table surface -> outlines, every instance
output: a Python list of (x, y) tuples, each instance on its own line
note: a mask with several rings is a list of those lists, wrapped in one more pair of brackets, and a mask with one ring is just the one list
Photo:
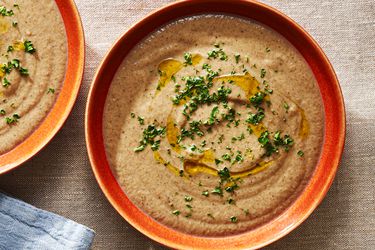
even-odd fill
[[(346, 105), (347, 115), (347, 140), (341, 165), (331, 189), (322, 203), (302, 225), (282, 239), (266, 248), (273, 249), (375, 249), (375, 243), (375, 55), (375, 0), (354, 1), (350, 0), (284, 0), (276, 1), (266, 0), (265, 2), (288, 15), (306, 29), (319, 43), (333, 64), (341, 84)], [(86, 152), (84, 134), (84, 113), (87, 94), (95, 71), (100, 61), (113, 42), (135, 22), (153, 10), (171, 2), (167, 0), (144, 0), (140, 1), (122, 0), (75, 0), (81, 14), (86, 36), (86, 45), (87, 57), (84, 81), (76, 105), (66, 124), (49, 145), (35, 157), (16, 170), (0, 177), (0, 189), (12, 195), (43, 209), (57, 213), (93, 228), (97, 234), (92, 249), (164, 249), (160, 245), (150, 240), (137, 231), (118, 215), (103, 195), (94, 178)]]

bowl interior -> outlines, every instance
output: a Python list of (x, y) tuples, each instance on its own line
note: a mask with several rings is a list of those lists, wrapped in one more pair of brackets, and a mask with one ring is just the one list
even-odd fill
[[(268, 244), (280, 238), (295, 228), (307, 218), (322, 200), (329, 188), (335, 175), (342, 153), (345, 135), (345, 111), (341, 91), (333, 69), (325, 55), (314, 40), (299, 26), (293, 21), (276, 10), (261, 3), (248, 1), (202, 0), (200, 1), (183, 1), (169, 5), (151, 14), (130, 28), (113, 46), (104, 59), (98, 70), (91, 87), (86, 112), (86, 138), (89, 156), (94, 173), (101, 188), (110, 202), (121, 215), (131, 224), (140, 231), (151, 238), (165, 245), (176, 248), (215, 249), (252, 248), (258, 248)], [(145, 214), (130, 201), (117, 182), (107, 162), (103, 140), (102, 125), (103, 110), (106, 98), (112, 79), (120, 64), (132, 47), (157, 28), (173, 20), (184, 16), (195, 15), (203, 13), (222, 13), (249, 18), (268, 26), (278, 32), (297, 48), (310, 66), (317, 80), (324, 104), (325, 118), (324, 144), (319, 162), (311, 179), (304, 191), (294, 203), (279, 216), (266, 224), (248, 232), (234, 236), (209, 238), (189, 235), (174, 230), (158, 223)]]
[(24, 141), (8, 152), (0, 156), (0, 175), (15, 168), (29, 159), (41, 150), (56, 134), (62, 126), (70, 113), (72, 109), (78, 94), (82, 79), (84, 67), (84, 37), (80, 17), (73, 0), (57, 0), (55, 1), (62, 16), (65, 27), (67, 37), (68, 55), (66, 73), (63, 85), (58, 97), (52, 109), (47, 116), (31, 135)]

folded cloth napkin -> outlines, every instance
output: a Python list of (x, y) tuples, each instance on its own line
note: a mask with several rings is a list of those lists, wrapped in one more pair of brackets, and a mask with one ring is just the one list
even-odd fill
[(34, 207), (19, 200), (10, 197), (0, 192), (0, 249), (12, 249), (36, 249), (40, 250), (49, 249), (89, 249), (95, 235), (94, 231), (84, 226), (63, 217)]

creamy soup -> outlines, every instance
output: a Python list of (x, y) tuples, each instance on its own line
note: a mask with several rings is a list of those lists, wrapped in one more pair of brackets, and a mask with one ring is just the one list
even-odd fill
[(0, 1), (0, 82), (0, 154), (13, 148), (27, 137), (41, 122), (46, 116), (52, 107), (58, 94), (64, 79), (67, 57), (66, 38), (64, 25), (54, 0), (40, 0), (36, 1), (24, 0), (16, 1)]
[(107, 97), (103, 119), (105, 147), (109, 163), (119, 183), (132, 202), (155, 220), (177, 230), (197, 235), (218, 236), (240, 233), (261, 225), (278, 215), (294, 201), (309, 180), (319, 158), (323, 139), (323, 117), (322, 102), (316, 79), (304, 59), (294, 47), (276, 32), (257, 23), (237, 17), (218, 15), (202, 15), (178, 20), (156, 31), (132, 49), (120, 66), (113, 80)]

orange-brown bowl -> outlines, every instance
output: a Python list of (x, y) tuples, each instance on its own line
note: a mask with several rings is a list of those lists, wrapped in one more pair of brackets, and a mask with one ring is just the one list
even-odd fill
[(83, 30), (79, 14), (73, 0), (55, 0), (62, 17), (65, 27), (67, 38), (68, 55), (65, 79), (58, 97), (53, 107), (47, 116), (33, 133), (21, 143), (8, 152), (0, 156), (0, 174), (10, 171), (23, 163), (39, 152), (57, 133), (61, 128), (69, 115), (77, 98), (83, 76), (85, 55), (84, 40)]
[[(266, 245), (284, 236), (303, 222), (321, 202), (328, 190), (335, 176), (343, 150), (345, 138), (345, 116), (344, 103), (339, 84), (332, 66), (321, 49), (308, 33), (292, 20), (276, 10), (262, 3), (242, 0), (235, 1), (215, 0), (194, 0), (174, 3), (152, 13), (130, 28), (113, 46), (105, 57), (98, 70), (92, 84), (87, 105), (85, 127), (88, 152), (92, 167), (97, 180), (102, 190), (115, 209), (133, 226), (148, 237), (170, 247), (181, 249), (223, 249), (258, 248)], [(103, 140), (102, 125), (103, 111), (107, 93), (117, 68), (131, 49), (151, 32), (163, 25), (184, 16), (194, 15), (204, 13), (221, 13), (240, 16), (251, 19), (268, 26), (278, 32), (296, 47), (310, 66), (317, 80), (324, 104), (325, 116), (324, 122), (325, 128), (322, 152), (314, 174), (302, 193), (289, 208), (276, 218), (261, 226), (247, 232), (233, 236), (223, 237), (202, 237), (191, 235), (174, 230), (157, 222), (147, 215), (133, 204), (122, 190), (112, 173), (106, 157)]]

